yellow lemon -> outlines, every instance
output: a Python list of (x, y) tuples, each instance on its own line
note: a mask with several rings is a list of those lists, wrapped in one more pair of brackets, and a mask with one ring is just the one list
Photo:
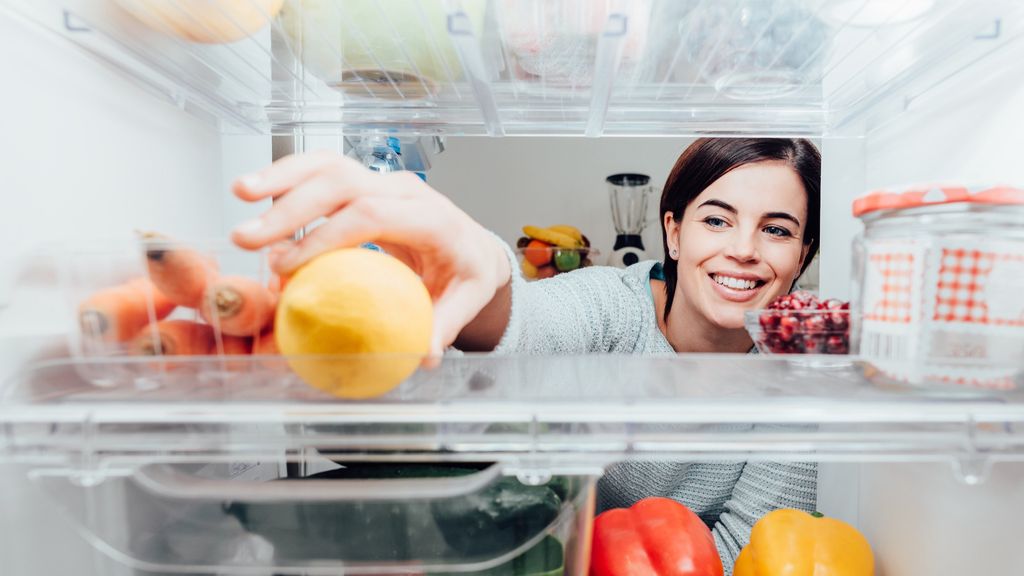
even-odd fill
[(341, 397), (366, 398), (383, 394), (394, 388), (415, 371), (430, 345), (433, 317), (431, 298), (420, 278), (408, 267), (393, 257), (367, 249), (355, 248), (338, 250), (317, 257), (299, 269), (289, 280), (281, 296), (275, 319), (275, 341), (281, 353), (287, 355), (290, 367), (310, 385)]

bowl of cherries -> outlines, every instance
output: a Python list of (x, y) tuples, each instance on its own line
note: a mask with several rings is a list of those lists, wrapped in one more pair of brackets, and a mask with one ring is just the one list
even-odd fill
[(849, 354), (850, 332), (850, 318), (849, 303), (834, 299), (821, 300), (811, 292), (800, 291), (783, 295), (771, 302), (766, 309), (746, 311), (745, 325), (760, 353), (767, 354)]

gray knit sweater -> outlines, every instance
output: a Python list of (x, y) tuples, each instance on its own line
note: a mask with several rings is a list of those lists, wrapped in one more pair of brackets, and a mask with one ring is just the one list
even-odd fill
[[(508, 326), (495, 352), (545, 354), (612, 353), (661, 354), (675, 352), (658, 327), (650, 286), (651, 271), (657, 262), (645, 261), (624, 269), (598, 267), (583, 269), (542, 281), (527, 283), (514, 272), (512, 283), (512, 310)], [(697, 513), (711, 528), (727, 574), (731, 574), (735, 558), (748, 541), (752, 525), (768, 511), (780, 508), (795, 508), (811, 512), (816, 506), (817, 467), (812, 463), (734, 462), (622, 462), (610, 467), (598, 484), (598, 510), (629, 506), (646, 496), (672, 497)], [(514, 270), (518, 269), (513, 256), (508, 252)]]

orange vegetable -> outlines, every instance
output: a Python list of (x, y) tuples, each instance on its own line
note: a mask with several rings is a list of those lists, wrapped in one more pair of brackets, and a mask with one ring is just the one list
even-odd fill
[(221, 360), (225, 369), (233, 371), (245, 371), (251, 364), (247, 357), (252, 353), (253, 345), (253, 338), (237, 336), (223, 335), (220, 340), (220, 342), (216, 344), (214, 352), (222, 356)]
[(253, 341), (252, 354), (257, 355), (276, 355), (280, 353), (275, 340), (273, 329), (274, 328), (270, 327), (259, 334)]
[(286, 285), (289, 278), (274, 274), (268, 282), (268, 288), (275, 297), (275, 306), (276, 304), (276, 299), (279, 298)]
[(124, 342), (130, 340), (145, 326), (151, 322), (161, 320), (170, 314), (176, 306), (150, 281), (140, 277), (120, 285), (98, 291), (79, 305), (79, 321), (83, 335), (109, 342)]
[(150, 278), (157, 287), (172, 301), (178, 305), (195, 308), (199, 308), (208, 284), (217, 274), (218, 266), (213, 258), (176, 244), (170, 239), (155, 233), (143, 233), (142, 238), (145, 247), (146, 259)]
[(223, 334), (234, 336), (249, 336), (257, 333), (271, 321), (275, 311), (276, 298), (270, 290), (254, 280), (239, 276), (224, 276), (218, 278), (209, 285), (204, 296), (201, 311), (201, 316)]
[(871, 548), (865, 537), (852, 526), (838, 519), (826, 518), (819, 513), (810, 514), (795, 509), (781, 509), (770, 512), (757, 521), (753, 527), (748, 545), (743, 548), (736, 561), (733, 574), (740, 576), (872, 576), (874, 572), (874, 562)]
[(270, 326), (253, 339), (252, 355), (267, 356), (257, 362), (266, 370), (272, 373), (286, 373), (290, 371), (287, 363), (280, 355), (280, 351), (276, 343), (273, 326)]
[(161, 355), (168, 356), (207, 355), (217, 352), (213, 328), (209, 325), (187, 320), (174, 319), (162, 321), (144, 328), (134, 340), (132, 350), (136, 355), (157, 356)]
[(225, 356), (237, 356), (248, 355), (252, 353), (254, 340), (250, 337), (225, 335), (222, 336), (218, 352), (222, 352)]

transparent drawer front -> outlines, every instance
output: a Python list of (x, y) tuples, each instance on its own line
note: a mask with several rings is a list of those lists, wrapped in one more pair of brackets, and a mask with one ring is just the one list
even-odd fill
[(238, 479), (238, 464), (150, 464), (122, 477), (114, 477), (88, 487), (59, 475), (36, 475), (37, 484), (58, 501), (96, 549), (126, 566), (172, 573), (422, 574), (539, 575), (587, 574), (589, 528), (593, 515), (594, 477), (556, 476), (544, 485), (526, 486), (494, 465), (471, 463), (351, 463), (306, 477), (268, 480)]

